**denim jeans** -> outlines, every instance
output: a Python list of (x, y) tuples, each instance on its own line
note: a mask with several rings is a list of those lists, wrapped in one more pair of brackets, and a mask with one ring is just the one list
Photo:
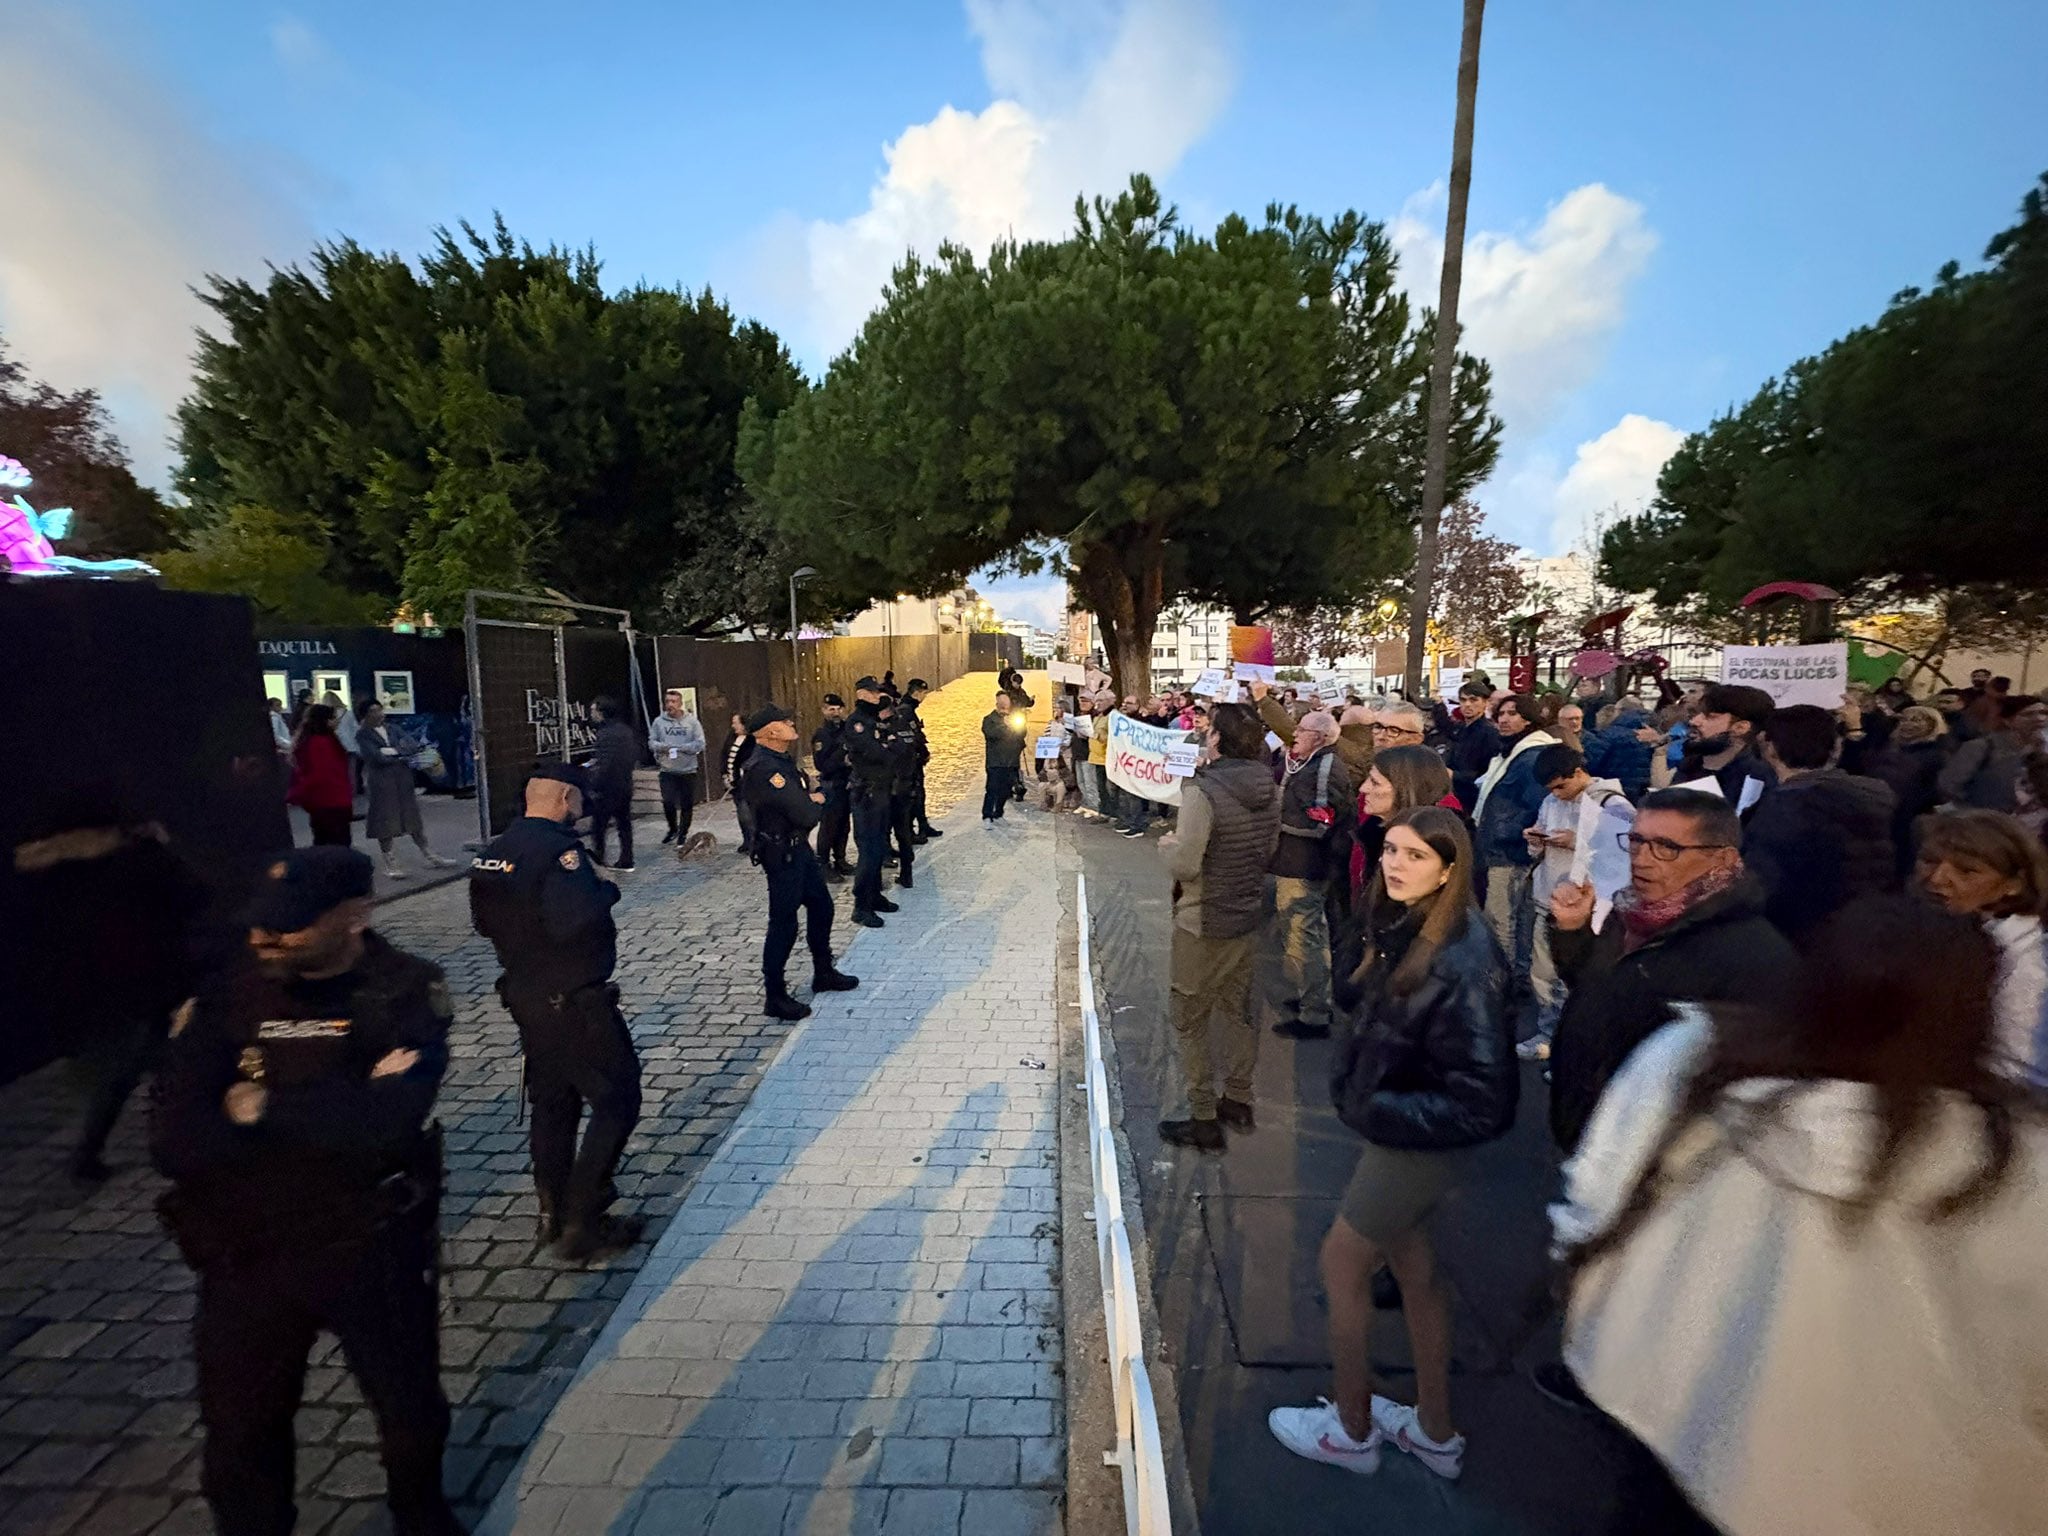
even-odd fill
[(1275, 919), (1289, 999), (1297, 1005), (1299, 1022), (1311, 1026), (1329, 1026), (1332, 1012), (1330, 947), (1325, 904), (1326, 881), (1275, 877)]

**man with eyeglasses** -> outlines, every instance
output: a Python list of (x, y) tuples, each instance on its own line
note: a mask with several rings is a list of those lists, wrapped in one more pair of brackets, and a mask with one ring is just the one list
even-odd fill
[(1793, 948), (1764, 915), (1765, 892), (1741, 862), (1740, 827), (1733, 805), (1711, 793), (1669, 788), (1645, 796), (1630, 833), (1619, 834), (1629, 854), (1631, 878), (1596, 931), (1591, 886), (1563, 881), (1550, 896), (1550, 952), (1569, 991), (1551, 1048), (1551, 1129), (1560, 1151), (1572, 1153), (1603, 1089), (1636, 1046), (1670, 1019), (1673, 1004), (1683, 1002), (1760, 1004), (1781, 994), (1794, 963)]
[(1378, 706), (1372, 728), (1376, 751), (1398, 746), (1424, 744), (1426, 732), (1426, 720), (1421, 710), (1413, 704), (1398, 700)]

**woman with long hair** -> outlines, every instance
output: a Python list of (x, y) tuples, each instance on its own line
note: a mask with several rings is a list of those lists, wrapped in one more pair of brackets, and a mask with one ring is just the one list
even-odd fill
[(1927, 819), (1916, 861), (1916, 884), (1949, 911), (1978, 921), (1999, 950), (1994, 993), (1995, 1024), (1990, 1043), (1993, 1068), (2028, 1082), (2048, 1085), (2048, 939), (2044, 939), (2043, 913), (2048, 904), (2048, 853), (2016, 818), (1992, 811), (1960, 811)]
[(365, 823), (366, 835), (379, 844), (387, 878), (406, 878), (407, 871), (396, 862), (395, 843), (400, 836), (409, 837), (430, 865), (442, 869), (454, 867), (454, 861), (435, 854), (428, 843), (418, 804), (411, 762), (422, 745), (388, 722), (384, 706), (374, 698), (365, 698), (358, 707), (357, 755), (369, 788)]
[[(1681, 1008), (1678, 1020), (1644, 1042), (1608, 1087), (1567, 1173), (1567, 1202), (1553, 1211), (1570, 1278), (1565, 1359), (1592, 1400), (1653, 1450), (1697, 1510), (1728, 1536), (1905, 1536), (1937, 1530), (2003, 1536), (2039, 1531), (2048, 1465), (2048, 1123), (1986, 1064), (1993, 1027), (1994, 946), (1972, 921), (1896, 895), (1854, 903), (1820, 930), (1792, 988), (1767, 1010)], [(1670, 1518), (1629, 1530), (1683, 1528)]]
[[(1358, 1002), (1343, 1013), (1332, 1059), (1331, 1090), (1338, 1114), (1366, 1142), (1319, 1260), (1328, 1301), (1335, 1401), (1271, 1411), (1268, 1426), (1285, 1447), (1302, 1456), (1365, 1474), (1377, 1470), (1383, 1441), (1409, 1453), (1445, 1479), (1459, 1476), (1465, 1444), (1452, 1423), (1449, 1395), (1451, 1302), (1437, 1271), (1426, 1222), (1440, 1201), (1469, 1175), (1475, 1148), (1504, 1134), (1513, 1123), (1520, 1081), (1505, 1007), (1506, 964), (1473, 898), (1473, 847), (1460, 817), (1445, 808), (1424, 805), (1392, 816), (1364, 917), (1368, 947), (1352, 978)], [(1412, 1406), (1374, 1395), (1368, 1351), (1372, 1276), (1383, 1260), (1399, 1282), (1415, 1367), (1416, 1403)]]
[(313, 845), (352, 845), (353, 793), (350, 757), (336, 736), (336, 712), (330, 705), (318, 704), (309, 707), (293, 743), (291, 776), (286, 802), (300, 806), (307, 813)]
[(1350, 867), (1354, 906), (1377, 869), (1387, 822), (1395, 813), (1420, 806), (1442, 805), (1461, 810), (1452, 793), (1450, 772), (1439, 754), (1424, 746), (1397, 746), (1380, 749), (1359, 787), (1357, 830)]
[(740, 831), (739, 854), (751, 854), (754, 828), (754, 811), (740, 792), (741, 776), (755, 749), (755, 743), (746, 729), (744, 717), (737, 710), (731, 715), (729, 731), (721, 749), (722, 772), (730, 797), (734, 803)]
[(1902, 874), (1912, 865), (1915, 828), (1920, 818), (1933, 812), (1941, 801), (1939, 778), (1954, 746), (1946, 721), (1938, 709), (1925, 705), (1910, 705), (1898, 715), (1884, 744), (1865, 756), (1862, 772), (1889, 785), (1894, 792), (1893, 835)]

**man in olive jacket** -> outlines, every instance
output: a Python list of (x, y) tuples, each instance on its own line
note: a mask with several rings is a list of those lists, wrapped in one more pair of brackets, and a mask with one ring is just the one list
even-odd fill
[[(1183, 782), (1177, 828), (1159, 841), (1174, 882), (1170, 968), (1173, 1024), (1187, 1087), (1188, 1118), (1160, 1122), (1161, 1139), (1172, 1144), (1219, 1151), (1225, 1146), (1224, 1125), (1246, 1132), (1255, 1128), (1252, 1095), (1259, 1034), (1250, 1011), (1250, 985), (1262, 924), (1265, 875), (1279, 837), (1280, 795), (1265, 762), (1264, 727), (1250, 709), (1224, 703), (1213, 710), (1203, 766)], [(1211, 1019), (1222, 1031), (1224, 1059), (1223, 1097), (1216, 1095), (1210, 1057)]]

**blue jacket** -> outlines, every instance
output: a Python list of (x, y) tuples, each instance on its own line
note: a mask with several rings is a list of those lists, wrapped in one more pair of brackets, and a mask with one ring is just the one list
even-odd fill
[(1596, 778), (1612, 778), (1620, 783), (1624, 795), (1633, 804), (1639, 803), (1649, 786), (1654, 748), (1636, 739), (1636, 732), (1651, 723), (1647, 710), (1626, 708), (1619, 711), (1607, 727), (1584, 733), (1584, 754), (1587, 771)]
[[(1536, 775), (1535, 762), (1544, 745), (1554, 743), (1556, 737), (1535, 728), (1507, 744), (1504, 750), (1511, 754), (1506, 769), (1485, 796), (1477, 821), (1477, 850), (1481, 863), (1487, 866), (1509, 865), (1528, 866), (1536, 860), (1522, 834), (1533, 825), (1548, 790)], [(1522, 746), (1523, 741), (1532, 735), (1540, 738), (1536, 745)]]

